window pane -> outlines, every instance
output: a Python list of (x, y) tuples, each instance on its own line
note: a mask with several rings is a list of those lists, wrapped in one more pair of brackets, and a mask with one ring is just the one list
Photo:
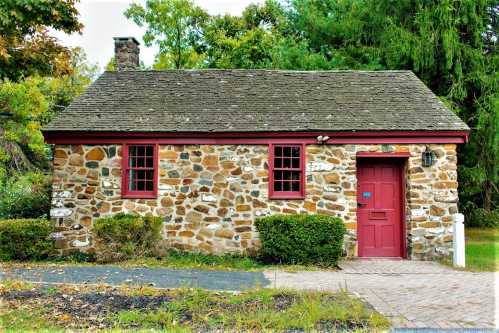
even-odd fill
[(149, 181), (155, 180), (154, 179), (154, 170), (146, 170), (145, 173), (145, 178)]
[(144, 191), (145, 189), (145, 183), (144, 181), (140, 181), (140, 179), (137, 183), (137, 191)]
[(280, 181), (275, 181), (274, 184), (274, 191), (282, 191), (282, 182)]
[(286, 181), (284, 181), (283, 184), (282, 189), (283, 187), (282, 191), (290, 191), (291, 189), (290, 182)]
[(283, 171), (282, 174), (283, 172), (283, 177), (281, 177), (285, 180), (291, 180), (291, 171)]
[(300, 159), (298, 158), (293, 158), (292, 161), (292, 168), (300, 168)]
[(136, 156), (136, 146), (129, 146), (129, 156)]
[(291, 157), (291, 147), (284, 147), (283, 152), (283, 156), (287, 157)]
[(292, 152), (292, 156), (295, 157), (300, 157), (300, 148), (302, 147), (300, 147), (296, 146), (298, 147), (293, 147), (291, 148)]
[(146, 151), (146, 156), (153, 156), (153, 146), (147, 146)]
[(283, 161), (283, 168), (290, 168), (291, 166), (291, 160), (288, 158), (284, 158)]
[(153, 168), (153, 157), (147, 157), (146, 160), (146, 167), (151, 168)]
[(136, 171), (134, 170), (130, 170), (129, 173), (129, 190), (132, 191), (136, 191)]
[(143, 157), (137, 157), (136, 160), (135, 167), (144, 167), (145, 165), (145, 158)]
[(277, 156), (282, 156), (282, 147), (278, 146), (275, 146), (274, 149), (274, 155)]
[(280, 158), (275, 158), (274, 161), (274, 167), (277, 168), (282, 168), (282, 159)]
[(292, 171), (291, 174), (292, 175), (291, 179), (294, 180), (300, 180), (300, 172), (298, 171)]
[(282, 171), (274, 171), (274, 178), (277, 180), (281, 180), (282, 178)]
[(143, 146), (138, 146), (137, 149), (137, 156), (143, 156), (141, 157), (145, 156), (145, 147)]
[(153, 191), (153, 181), (151, 180), (152, 181), (147, 181), (146, 184), (146, 191)]
[(292, 191), (295, 192), (299, 192), (300, 190), (300, 184), (299, 180), (297, 183), (297, 181), (293, 181), (292, 184)]

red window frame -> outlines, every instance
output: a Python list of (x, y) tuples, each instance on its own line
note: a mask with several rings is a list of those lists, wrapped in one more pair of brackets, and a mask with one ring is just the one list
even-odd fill
[[(158, 178), (158, 145), (153, 143), (142, 143), (140, 144), (123, 144), (122, 151), (122, 198), (157, 198)], [(138, 191), (130, 190), (129, 184), (130, 180), (130, 170), (153, 170), (153, 177), (152, 182), (153, 186), (152, 190), (142, 190)], [(129, 151), (130, 147), (149, 147), (153, 147), (153, 156), (152, 167), (144, 166), (140, 167), (136, 166), (130, 166), (129, 159)], [(139, 157), (148, 158), (146, 151), (143, 156), (134, 155), (135, 157)], [(136, 180), (137, 182), (141, 180)]]
[[(306, 152), (305, 150), (306, 144), (269, 144), (269, 199), (305, 199), (305, 179), (306, 175), (305, 168), (305, 156)], [(275, 182), (281, 180), (275, 179), (276, 173), (280, 171), (289, 171), (300, 172), (299, 187), (298, 191), (275, 190)], [(285, 157), (283, 152), (281, 157), (275, 155), (275, 147), (282, 147), (283, 149), (287, 147), (300, 147), (299, 162), (299, 167), (293, 167), (291, 160), (291, 167), (284, 167), (284, 159), (295, 158), (293, 157)], [(276, 158), (281, 158), (281, 165), (275, 165)], [(283, 180), (280, 182), (293, 182), (290, 180)]]

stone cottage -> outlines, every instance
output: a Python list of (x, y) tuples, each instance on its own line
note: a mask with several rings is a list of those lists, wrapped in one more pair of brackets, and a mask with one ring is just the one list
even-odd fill
[(363, 257), (403, 257), (413, 259), (429, 259), (449, 255), (452, 248), (452, 215), (457, 213), (457, 145), (466, 142), (469, 128), (452, 112), (410, 71), (287, 71), (265, 70), (181, 70), (149, 71), (139, 70), (139, 43), (133, 38), (115, 38), (117, 71), (104, 73), (76, 100), (43, 130), (47, 142), (54, 144), (52, 218), (59, 228), (57, 244), (63, 254), (76, 250), (93, 251), (91, 232), (94, 219), (122, 212), (161, 216), (164, 220), (163, 236), (167, 245), (179, 249), (219, 254), (226, 252), (251, 252), (259, 247), (258, 235), (253, 223), (256, 218), (272, 214), (316, 213), (341, 217), (348, 228), (346, 247), (348, 255)]

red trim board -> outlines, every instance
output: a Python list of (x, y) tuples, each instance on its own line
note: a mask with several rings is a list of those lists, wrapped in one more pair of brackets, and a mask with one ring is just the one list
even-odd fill
[(469, 131), (414, 131), (344, 132), (229, 132), (206, 132), (202, 133), (196, 132), (96, 132), (70, 131), (62, 131), (60, 132), (44, 132), (44, 137), (48, 143), (57, 144), (116, 144), (133, 143), (178, 144), (290, 144), (299, 142), (305, 144), (317, 144), (317, 136), (321, 135), (330, 137), (326, 144), (385, 144), (408, 143), (467, 143)]

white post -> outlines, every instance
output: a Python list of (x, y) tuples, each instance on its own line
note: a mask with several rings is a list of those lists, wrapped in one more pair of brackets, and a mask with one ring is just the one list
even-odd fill
[(465, 267), (465, 242), (464, 223), (463, 225), (464, 219), (464, 215), (459, 213), (453, 215), (453, 247), (454, 251), (453, 258), (453, 265), (457, 267)]

